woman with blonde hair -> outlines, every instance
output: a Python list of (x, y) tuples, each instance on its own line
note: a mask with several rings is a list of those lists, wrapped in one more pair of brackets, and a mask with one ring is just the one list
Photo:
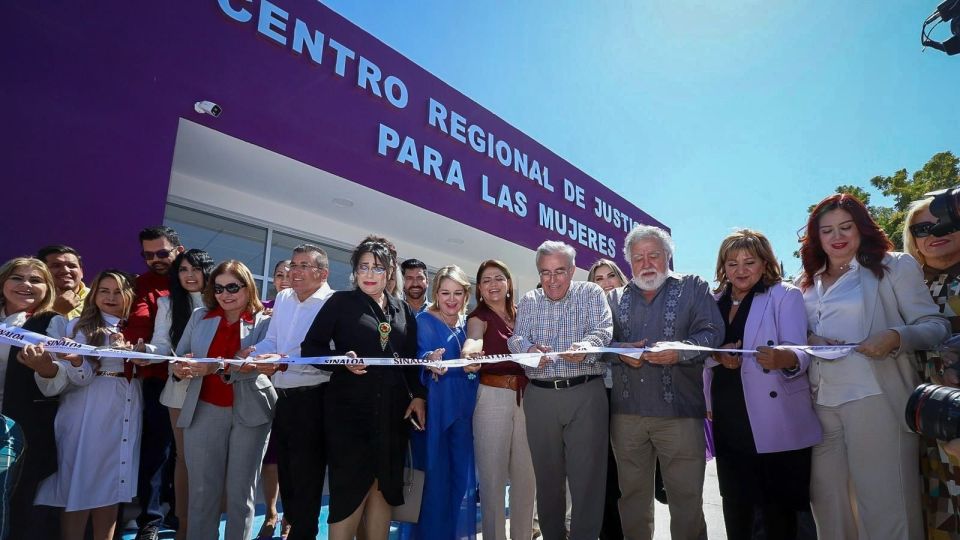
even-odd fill
[(596, 283), (602, 287), (605, 293), (609, 293), (613, 289), (625, 286), (629, 282), (625, 274), (613, 260), (601, 258), (594, 262), (588, 272), (588, 281)]
[[(939, 221), (930, 211), (931, 197), (911, 203), (904, 222), (903, 243), (906, 251), (921, 263), (925, 282), (931, 296), (938, 309), (951, 322), (951, 333), (955, 336), (960, 333), (960, 232), (956, 231), (942, 236), (934, 236), (931, 229)], [(960, 462), (946, 453), (944, 444), (932, 438), (921, 436), (920, 441), (923, 505), (928, 538), (960, 539), (960, 488), (956, 480), (960, 475)], [(955, 387), (960, 387), (960, 369), (955, 352), (929, 350), (918, 352), (920, 376), (922, 382)]]
[[(19, 463), (19, 479), (9, 497), (9, 511), (3, 514), (9, 518), (4, 525), (10, 533), (9, 539), (58, 538), (60, 529), (59, 512), (44, 506), (34, 506), (34, 499), (40, 481), (56, 471), (57, 463), (54, 425), (58, 404), (58, 399), (44, 397), (34, 381), (34, 372), (38, 369), (47, 373), (54, 369), (51, 355), (42, 353), (42, 348), (26, 347), (28, 355), (18, 347), (0, 344), (0, 394), (1, 413), (13, 420), (22, 431), (25, 442), (29, 446)], [(45, 264), (38, 259), (22, 257), (9, 260), (0, 267), (0, 321), (9, 326), (21, 327), (25, 330), (49, 335), (56, 332), (62, 320), (53, 309), (56, 293), (55, 283)]]
[[(458, 539), (473, 538), (476, 533), (476, 484), (472, 424), (478, 384), (476, 373), (480, 366), (472, 365), (461, 368), (424, 368), (421, 379), (427, 390), (427, 405), (430, 411), (425, 428), (425, 482), (419, 523), (414, 527), (414, 538), (428, 539), (433, 538)], [(471, 286), (468, 277), (458, 266), (450, 265), (437, 270), (431, 285), (431, 306), (417, 315), (417, 353), (419, 357), (434, 361), (460, 358), (466, 338), (466, 314)]]
[[(83, 539), (88, 520), (92, 520), (93, 540), (112, 540), (116, 526), (118, 504), (131, 501), (136, 494), (142, 414), (142, 399), (140, 381), (133, 377), (133, 366), (122, 358), (69, 355), (56, 360), (57, 371), (53, 378), (35, 377), (40, 389), (47, 396), (60, 395), (60, 404), (55, 423), (58, 471), (40, 484), (35, 504), (64, 508), (62, 523), (62, 539)], [(80, 317), (70, 321), (66, 328), (66, 336), (80, 343), (131, 350), (134, 346), (126, 341), (123, 332), (135, 295), (132, 279), (120, 270), (105, 270), (94, 277)]]

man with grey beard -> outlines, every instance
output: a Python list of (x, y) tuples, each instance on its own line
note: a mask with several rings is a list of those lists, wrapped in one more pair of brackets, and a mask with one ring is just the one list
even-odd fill
[[(613, 365), (611, 436), (621, 491), (619, 505), (624, 536), (631, 540), (651, 540), (654, 530), (654, 511), (653, 507), (655, 462), (659, 459), (671, 516), (671, 537), (676, 540), (693, 540), (706, 537), (706, 527), (702, 509), (702, 492), (705, 469), (705, 440), (703, 422), (706, 413), (702, 374), (705, 353), (666, 348), (655, 352), (646, 352), (638, 359), (623, 355)], [(614, 319), (614, 337), (609, 347), (652, 347), (661, 342), (677, 342), (713, 348), (723, 343), (724, 323), (707, 283), (697, 276), (677, 274), (668, 269), (673, 255), (673, 243), (669, 233), (657, 227), (638, 225), (626, 236), (624, 254), (632, 269), (633, 278), (627, 286), (611, 291), (608, 299)]]

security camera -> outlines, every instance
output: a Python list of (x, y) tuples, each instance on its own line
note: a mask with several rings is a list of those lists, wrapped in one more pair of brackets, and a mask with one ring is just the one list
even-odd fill
[(222, 108), (218, 105), (210, 101), (201, 101), (195, 103), (194, 107), (196, 111), (201, 114), (209, 114), (215, 118), (220, 116), (222, 112)]

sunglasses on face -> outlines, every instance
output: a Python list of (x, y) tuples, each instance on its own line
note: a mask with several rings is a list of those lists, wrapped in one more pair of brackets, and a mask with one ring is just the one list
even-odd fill
[(912, 235), (916, 238), (923, 238), (932, 235), (932, 230), (936, 223), (927, 221), (923, 222), (920, 222), (910, 225), (909, 229)]
[(149, 261), (155, 258), (160, 259), (165, 259), (170, 257), (173, 252), (171, 250), (163, 249), (162, 250), (152, 251), (141, 251), (142, 258)]
[(235, 283), (230, 283), (226, 285), (215, 284), (213, 288), (216, 295), (219, 295), (227, 292), (231, 294), (236, 294), (243, 288), (247, 286), (245, 284)]

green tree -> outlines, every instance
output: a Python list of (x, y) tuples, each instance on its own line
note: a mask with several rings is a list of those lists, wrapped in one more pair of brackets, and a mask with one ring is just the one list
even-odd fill
[(883, 195), (894, 199), (893, 206), (870, 205), (870, 191), (855, 185), (841, 185), (836, 188), (836, 193), (847, 193), (855, 196), (867, 205), (874, 219), (895, 245), (898, 250), (902, 250), (902, 231), (907, 211), (911, 202), (922, 199), (925, 193), (960, 185), (960, 159), (951, 152), (945, 151), (934, 155), (921, 169), (910, 175), (906, 169), (899, 170), (889, 176), (874, 176), (868, 183)]

